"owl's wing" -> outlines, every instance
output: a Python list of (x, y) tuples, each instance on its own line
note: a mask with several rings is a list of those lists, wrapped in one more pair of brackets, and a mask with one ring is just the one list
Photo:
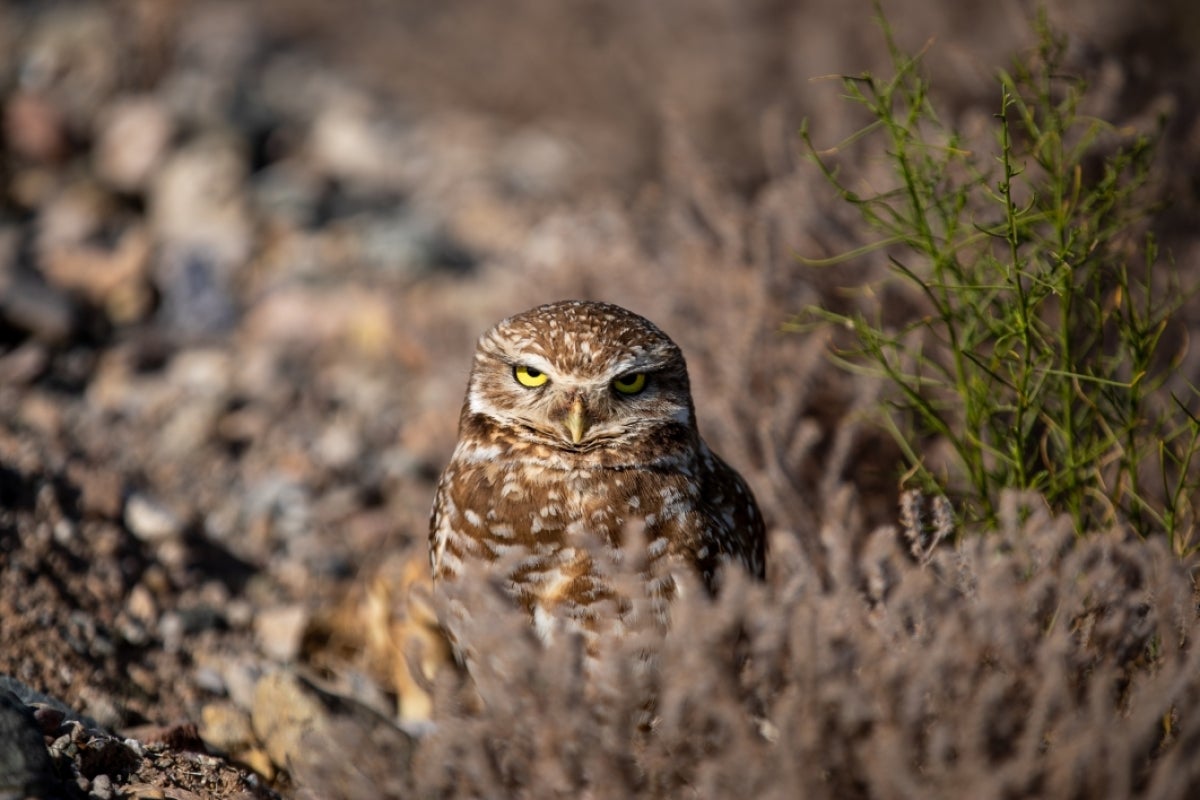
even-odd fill
[(752, 491), (740, 474), (704, 445), (702, 445), (701, 466), (702, 496), (709, 521), (710, 544), (715, 547), (715, 553), (708, 554), (712, 565), (701, 564), (702, 572), (708, 576), (721, 560), (734, 560), (743, 565), (751, 575), (760, 580), (765, 579), (766, 547), (765, 524)]

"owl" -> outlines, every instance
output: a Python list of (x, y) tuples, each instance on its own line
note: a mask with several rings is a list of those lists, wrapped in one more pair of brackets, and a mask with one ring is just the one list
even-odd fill
[(722, 564), (735, 561), (760, 580), (766, 571), (764, 522), (747, 483), (705, 444), (698, 432), (685, 361), (680, 348), (653, 323), (619, 306), (596, 302), (564, 301), (541, 306), (501, 321), (479, 338), (460, 419), (458, 443), (439, 483), (431, 516), (430, 555), (434, 585), (459, 578), (473, 566), (502, 571), (501, 584), (529, 614), (543, 639), (562, 626), (585, 631), (611, 610), (614, 591), (599, 559), (620, 553), (632, 525), (643, 531), (644, 557), (666, 568), (646, 571), (648, 596), (670, 596), (677, 569), (691, 569), (715, 592)]

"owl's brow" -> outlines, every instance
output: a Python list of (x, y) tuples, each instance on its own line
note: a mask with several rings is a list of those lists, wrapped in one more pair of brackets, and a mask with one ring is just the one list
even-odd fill
[(672, 364), (672, 357), (666, 354), (650, 352), (644, 352), (631, 357), (623, 359), (615, 363), (610, 369), (610, 373), (616, 376), (633, 372), (655, 373), (667, 370)]
[(500, 361), (508, 366), (525, 366), (537, 368), (543, 371), (549, 371), (552, 367), (550, 360), (540, 355), (532, 353), (515, 356), (502, 353), (498, 355)]

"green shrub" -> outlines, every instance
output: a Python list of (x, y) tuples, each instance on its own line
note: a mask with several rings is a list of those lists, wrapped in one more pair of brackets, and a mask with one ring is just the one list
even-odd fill
[[(841, 363), (883, 376), (893, 388), (883, 418), (911, 462), (906, 481), (955, 497), (963, 523), (995, 524), (1000, 492), (1007, 488), (1038, 491), (1053, 510), (1071, 514), (1078, 532), (1124, 522), (1140, 533), (1164, 532), (1179, 554), (1194, 549), (1192, 503), (1198, 481), (1187, 473), (1200, 443), (1200, 425), (1186, 403), (1170, 395), (1164, 385), (1174, 366), (1165, 354), (1169, 322), (1186, 296), (1162, 264), (1147, 222), (1153, 212), (1151, 169), (1157, 136), (1123, 130), (1083, 114), (1084, 81), (1063, 74), (1064, 41), (1040, 21), (1038, 50), (1011, 74), (1001, 72), (993, 141), (972, 140), (943, 121), (933, 104), (920, 59), (901, 52), (880, 13), (881, 26), (896, 74), (887, 81), (868, 74), (843, 79), (850, 99), (866, 108), (872, 122), (837, 147), (820, 151), (802, 131), (811, 158), (839, 193), (881, 237), (874, 245), (817, 264), (836, 263), (871, 252), (886, 252), (891, 277), (916, 290), (923, 313), (901, 326), (888, 326), (880, 313), (809, 311), (852, 332), (853, 345), (836, 351)], [(871, 155), (870, 142), (881, 138), (892, 185), (861, 190), (838, 166), (848, 153)], [(942, 437), (954, 454), (947, 467), (931, 466), (924, 447), (931, 437)]]

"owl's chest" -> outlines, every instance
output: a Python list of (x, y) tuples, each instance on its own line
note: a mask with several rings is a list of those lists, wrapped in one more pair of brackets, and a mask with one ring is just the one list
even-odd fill
[(489, 494), (487, 515), (492, 521), (510, 524), (533, 540), (545, 542), (556, 539), (569, 539), (579, 534), (614, 538), (627, 518), (638, 513), (641, 504), (636, 476), (625, 471), (600, 468), (560, 468), (544, 465), (540, 468), (504, 469), (495, 486), (499, 489)]
[(435, 545), (442, 540), (463, 557), (480, 556), (491, 562), (501, 558), (545, 555), (590, 545), (600, 540), (614, 546), (622, 545), (627, 524), (644, 520), (646, 533), (653, 539), (665, 536), (673, 539), (695, 516), (698, 500), (695, 483), (686, 471), (663, 465), (611, 465), (595, 460), (572, 460), (550, 453), (541, 458), (460, 460), (453, 468), (453, 479), (444, 482), (435, 517)]

